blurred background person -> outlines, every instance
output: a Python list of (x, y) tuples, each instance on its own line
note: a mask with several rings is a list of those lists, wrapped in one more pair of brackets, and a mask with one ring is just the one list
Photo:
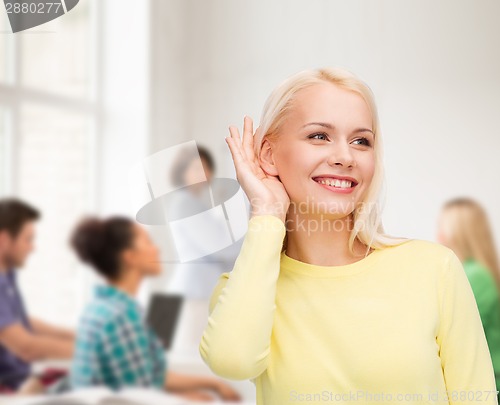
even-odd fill
[[(208, 246), (204, 241), (209, 240), (214, 241), (223, 240), (227, 235), (229, 223), (216, 212), (206, 212), (218, 206), (232, 196), (239, 187), (235, 182), (233, 186), (228, 179), (215, 178), (216, 166), (215, 160), (208, 148), (197, 144), (195, 148), (190, 147), (182, 149), (175, 159), (168, 174), (170, 183), (179, 189), (172, 193), (165, 206), (166, 222), (177, 221), (173, 238), (178, 260), (172, 267), (172, 274), (166, 284), (165, 291), (170, 294), (178, 294), (184, 297), (181, 315), (175, 331), (173, 351), (189, 357), (195, 363), (199, 361), (198, 343), (201, 337), (207, 321), (207, 308), (210, 296), (221, 274), (232, 268), (241, 248), (243, 237), (222, 249), (214, 251), (213, 246)], [(191, 221), (181, 221), (197, 215), (195, 227)]]
[[(208, 300), (215, 286), (220, 275), (232, 267), (241, 247), (242, 239), (221, 250), (214, 252), (208, 250), (206, 246), (200, 244), (198, 235), (202, 232), (209, 233), (211, 238), (216, 239), (227, 232), (227, 224), (216, 217), (205, 215), (199, 222), (199, 226), (195, 228), (188, 224), (177, 228), (175, 236), (175, 243), (179, 256), (188, 251), (190, 256), (200, 258), (183, 263), (179, 263), (174, 267), (172, 276), (168, 283), (167, 291), (171, 293), (178, 293), (189, 299)], [(167, 214), (167, 221), (187, 218), (214, 208), (214, 194), (217, 201), (224, 190), (217, 189), (216, 185), (225, 183), (213, 183), (216, 167), (214, 158), (207, 148), (197, 145), (197, 150), (187, 149), (178, 155), (170, 174), (170, 180), (173, 185), (181, 188), (173, 193), (168, 205)], [(206, 181), (199, 181), (206, 177)]]
[(208, 391), (218, 394), (222, 399), (235, 401), (241, 399), (238, 393), (220, 380), (212, 377), (187, 375), (167, 371), (168, 363), (164, 349), (159, 339), (145, 321), (143, 311), (135, 297), (143, 279), (161, 273), (158, 247), (153, 243), (145, 229), (128, 218), (115, 216), (104, 220), (92, 217), (82, 220), (72, 234), (71, 243), (77, 254), (82, 261), (91, 265), (97, 273), (105, 278), (108, 284), (96, 286), (93, 300), (87, 305), (80, 320), (77, 335), (75, 354), (70, 375), (70, 384), (72, 388), (100, 385), (104, 385), (112, 389), (119, 389), (126, 386), (143, 386), (161, 389), (192, 399), (210, 401), (215, 398)]
[[(29, 255), (34, 249), (35, 223), (40, 217), (39, 211), (25, 202), (15, 198), (5, 198), (0, 200), (0, 390), (13, 392), (22, 388), (23, 384), (27, 382), (31, 373), (31, 363), (40, 360), (57, 358), (62, 359), (71, 357), (73, 353), (74, 335), (71, 331), (51, 325), (33, 317), (30, 317), (25, 308), (24, 301), (17, 284), (17, 271), (23, 267)], [(40, 377), (44, 380), (43, 373)]]
[(494, 367), (497, 389), (500, 390), (500, 269), (494, 240), (486, 212), (479, 203), (469, 198), (456, 198), (446, 202), (443, 207), (439, 216), (437, 238), (440, 243), (452, 249), (462, 262), (474, 294), (483, 325)]

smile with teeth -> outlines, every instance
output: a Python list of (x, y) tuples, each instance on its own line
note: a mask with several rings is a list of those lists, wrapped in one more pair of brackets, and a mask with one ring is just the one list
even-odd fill
[(331, 179), (316, 179), (314, 180), (320, 184), (322, 184), (327, 185), (332, 187), (346, 189), (350, 188), (354, 185), (353, 184), (352, 182), (347, 180)]

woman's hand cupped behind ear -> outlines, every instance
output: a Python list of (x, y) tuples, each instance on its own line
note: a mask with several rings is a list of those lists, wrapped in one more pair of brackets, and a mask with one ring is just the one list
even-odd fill
[(231, 136), (225, 138), (231, 152), (236, 171), (237, 179), (249, 199), (251, 207), (251, 216), (264, 215), (273, 215), (279, 217), (284, 223), (290, 203), (290, 199), (286, 191), (284, 186), (277, 176), (270, 175), (263, 170), (254, 151), (254, 143), (253, 122), (250, 117), (245, 116), (244, 120), (243, 135), (242, 141), (239, 134), (238, 128), (231, 126), (229, 128)]

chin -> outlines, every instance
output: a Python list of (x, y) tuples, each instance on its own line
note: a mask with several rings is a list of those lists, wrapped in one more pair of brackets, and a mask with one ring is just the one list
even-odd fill
[(321, 215), (322, 218), (329, 220), (342, 220), (345, 218), (350, 216), (351, 214), (351, 212), (346, 212), (340, 211), (342, 212), (328, 212), (320, 213), (317, 215)]
[(13, 265), (9, 266), (17, 269), (21, 269), (20, 268), (24, 267), (25, 262), (23, 261), (19, 262), (18, 262), (11, 264)]
[[(342, 218), (351, 214), (355, 210), (356, 206), (355, 202), (347, 200), (341, 200), (333, 201), (324, 201), (318, 204), (321, 207), (326, 207), (321, 210), (321, 213), (324, 215), (330, 216), (338, 218)], [(317, 209), (318, 213), (320, 211)]]

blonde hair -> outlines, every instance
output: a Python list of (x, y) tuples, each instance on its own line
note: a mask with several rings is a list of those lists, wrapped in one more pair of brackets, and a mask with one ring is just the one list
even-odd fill
[[(347, 90), (353, 91), (362, 96), (371, 111), (372, 119), (372, 127), (374, 134), (375, 168), (373, 178), (362, 203), (352, 212), (354, 225), (349, 237), (349, 251), (353, 253), (353, 245), (356, 238), (367, 247), (366, 256), (370, 248), (379, 249), (400, 244), (408, 241), (409, 239), (390, 236), (384, 233), (381, 221), (382, 203), (380, 199), (385, 182), (383, 163), (383, 155), (380, 129), (377, 110), (373, 94), (369, 86), (347, 70), (337, 68), (321, 68), (306, 70), (296, 73), (284, 81), (271, 92), (264, 105), (259, 126), (256, 132), (254, 141), (255, 153), (259, 157), (263, 141), (266, 137), (271, 143), (279, 138), (279, 131), (287, 114), (292, 110), (294, 97), (299, 90), (316, 84), (331, 83)], [(285, 237), (282, 251), (286, 248), (287, 238)]]
[(497, 253), (495, 247), (494, 239), (489, 225), (489, 221), (486, 213), (479, 203), (470, 198), (461, 197), (450, 200), (443, 206), (442, 215), (442, 220), (443, 232), (448, 242), (453, 249), (462, 260), (471, 258), (477, 261), (490, 271), (496, 283), (497, 287), (500, 292), (500, 271)]

